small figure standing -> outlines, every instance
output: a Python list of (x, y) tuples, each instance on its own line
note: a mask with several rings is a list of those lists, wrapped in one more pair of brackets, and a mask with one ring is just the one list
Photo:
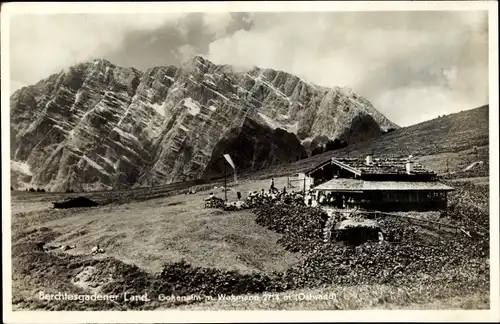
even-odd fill
[(271, 181), (270, 189), (273, 190), (274, 188), (274, 178), (272, 178)]

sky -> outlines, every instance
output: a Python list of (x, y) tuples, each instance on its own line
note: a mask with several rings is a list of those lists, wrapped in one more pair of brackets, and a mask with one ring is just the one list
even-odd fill
[(370, 100), (377, 109), (398, 125), (407, 126), (442, 115), (474, 108), (488, 103), (488, 19), (486, 11), (368, 11), (364, 12), (239, 12), (131, 14), (102, 14), (14, 15), (10, 17), (10, 66), (11, 92), (23, 86), (32, 84), (71, 65), (96, 58), (105, 58), (115, 64), (144, 70), (154, 66), (179, 65), (196, 55), (200, 55), (217, 64), (230, 64), (244, 69), (255, 66), (285, 71), (325, 87), (345, 86)]

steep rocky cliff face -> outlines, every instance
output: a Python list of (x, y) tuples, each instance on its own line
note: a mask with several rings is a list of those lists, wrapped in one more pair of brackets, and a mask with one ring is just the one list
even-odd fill
[[(130, 68), (119, 67), (105, 60), (96, 60), (77, 65), (30, 86), (16, 91), (11, 97), (11, 162), (22, 167), (15, 170), (26, 177), (16, 175), (15, 179), (30, 179), (30, 185), (55, 191), (74, 190), (93, 190), (137, 186), (148, 186), (199, 178), (217, 172), (217, 155), (223, 151), (234, 154), (238, 168), (257, 169), (273, 163), (293, 160), (304, 153), (299, 141), (321, 135), (331, 138), (343, 138), (348, 136), (350, 142), (376, 135), (378, 131), (397, 127), (372, 107), (367, 100), (341, 88), (329, 89), (310, 84), (284, 72), (258, 68), (245, 72), (236, 72), (229, 66), (217, 66), (199, 56), (180, 67), (156, 67), (143, 72)], [(359, 115), (370, 116), (370, 122), (351, 130)]]
[[(276, 163), (293, 162), (299, 159), (307, 157), (307, 153), (296, 136), (279, 128), (273, 130), (251, 119), (247, 118), (241, 126), (232, 129), (214, 148), (211, 159), (206, 168), (204, 175), (205, 178), (209, 178), (224, 174), (225, 162), (223, 154), (230, 154), (232, 160), (239, 168), (250, 171), (262, 169)], [(231, 167), (228, 166), (228, 172), (232, 172)]]

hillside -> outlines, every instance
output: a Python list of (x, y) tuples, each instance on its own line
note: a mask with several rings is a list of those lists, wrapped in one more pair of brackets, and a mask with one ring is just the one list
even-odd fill
[[(334, 253), (326, 246), (308, 253), (293, 251), (286, 248), (292, 242), (304, 248), (310, 233), (299, 221), (293, 231), (281, 233), (262, 222), (275, 223), (280, 212), (263, 208), (269, 215), (257, 213), (253, 210), (230, 211), (205, 208), (203, 199), (212, 191), (218, 197), (224, 197), (220, 180), (207, 184), (197, 180), (163, 186), (119, 191), (83, 193), (102, 204), (98, 207), (67, 210), (51, 209), (51, 201), (82, 194), (12, 192), (13, 274), (13, 308), (21, 310), (106, 310), (151, 309), (227, 310), (287, 309), (291, 310), (380, 309), (484, 309), (490, 308), (488, 245), (486, 230), (489, 226), (488, 179), (482, 179), (484, 185), (463, 177), (470, 173), (458, 173), (460, 183), (449, 197), (448, 218), (436, 213), (409, 213), (414, 217), (459, 226), (467, 231), (476, 231), (473, 236), (432, 227), (385, 220), (387, 227), (391, 224), (405, 236), (405, 240), (396, 244), (376, 244), (363, 246), (360, 251), (352, 254)], [(386, 154), (403, 156), (409, 154), (408, 145), (419, 149), (418, 159), (427, 163), (443, 163), (443, 157), (455, 159), (453, 167), (458, 170), (471, 161), (480, 159), (485, 162), (481, 171), (487, 176), (488, 130), (488, 107), (484, 106), (391, 132), (377, 139), (261, 172), (241, 176), (238, 184), (230, 183), (229, 201), (236, 201), (238, 192), (258, 191), (269, 186), (268, 180), (254, 180), (278, 174), (289, 174), (306, 168), (333, 155), (367, 153), (374, 147)], [(170, 294), (173, 283), (183, 290), (177, 296), (188, 296), (198, 289), (225, 289), (229, 287), (247, 287), (238, 295), (252, 300), (161, 301), (153, 297), (149, 303), (50, 302), (39, 299), (34, 291), (81, 293), (97, 291), (120, 294), (126, 289), (155, 296), (160, 293)], [(310, 274), (315, 274), (301, 286), (275, 292), (265, 281), (281, 273), (291, 274), (293, 282), (299, 282)], [(71, 250), (47, 253), (38, 249), (40, 242), (57, 246), (74, 246)], [(305, 220), (314, 224), (315, 219), (299, 210), (282, 219)], [(229, 148), (234, 138), (246, 138), (249, 134), (236, 132), (223, 144)], [(391, 277), (394, 264), (403, 260), (407, 262), (396, 276)], [(276, 187), (282, 188), (288, 184), (287, 177), (275, 178)], [(88, 255), (89, 250), (98, 245), (105, 250), (101, 255)], [(313, 282), (323, 277), (330, 283), (321, 285)], [(17, 172), (23, 172), (24, 165), (15, 165)], [(188, 188), (197, 189), (194, 194), (186, 195)], [(314, 299), (322, 295), (334, 296), (328, 299)], [(355, 278), (374, 278), (368, 283)], [(355, 273), (344, 282), (335, 281)], [(312, 295), (311, 299), (300, 299), (306, 295)], [(351, 271), (342, 272), (347, 264)], [(227, 279), (236, 284), (227, 286)], [(282, 211), (285, 206), (274, 206)]]
[[(397, 127), (374, 108), (368, 100), (348, 90), (337, 87), (332, 89), (317, 86), (285, 72), (258, 68), (242, 72), (225, 65), (216, 65), (200, 57), (196, 57), (179, 67), (172, 66), (154, 67), (144, 72), (118, 66), (104, 59), (95, 60), (70, 67), (31, 86), (20, 89), (11, 96), (11, 160), (14, 165), (21, 165), (12, 179), (14, 187), (33, 186), (55, 191), (75, 190), (84, 191), (161, 185), (182, 181), (194, 180), (213, 173), (217, 151), (226, 150), (241, 162), (251, 155), (239, 143), (240, 139), (248, 147), (263, 146), (253, 151), (252, 163), (245, 163), (244, 167), (252, 171), (278, 163), (288, 163), (304, 156), (304, 149), (300, 143), (321, 136), (342, 140), (352, 144), (383, 133)], [(254, 135), (248, 136), (250, 129)]]
[[(489, 307), (489, 269), (487, 259), (477, 256), (476, 242), (460, 232), (456, 234), (443, 230), (404, 223), (406, 227), (418, 228), (417, 232), (403, 231), (406, 240), (397, 244), (368, 244), (357, 253), (348, 253), (341, 245), (335, 254), (330, 250), (334, 245), (322, 245), (316, 258), (310, 259), (311, 253), (293, 252), (286, 248), (290, 240), (305, 243), (304, 234), (317, 238), (318, 228), (313, 232), (294, 229), (292, 235), (284, 235), (263, 225), (262, 220), (279, 220), (274, 212), (263, 218), (253, 210), (227, 211), (204, 207), (203, 199), (211, 190), (220, 198), (225, 194), (212, 188), (192, 195), (179, 195), (164, 197), (149, 196), (147, 202), (129, 201), (121, 204), (65, 210), (51, 209), (51, 202), (58, 195), (16, 192), (12, 200), (12, 275), (13, 308), (19, 310), (158, 310), (176, 307), (185, 309), (226, 310), (286, 309), (320, 310), (382, 308), (442, 309), (449, 308), (473, 309)], [(40, 290), (49, 293), (87, 294), (98, 292), (107, 294), (140, 293), (147, 292), (152, 300), (148, 303), (73, 301), (47, 301), (37, 297)], [(252, 300), (219, 300), (216, 291), (213, 301), (185, 302), (160, 301), (156, 296), (160, 293), (167, 295), (187, 296), (208, 288), (219, 289), (238, 287), (238, 297), (252, 296)], [(453, 213), (464, 210), (478, 221), (485, 221), (489, 209), (468, 209), (489, 201), (483, 190), (473, 185), (466, 185), (458, 195), (463, 198), (465, 192), (473, 193), (469, 199), (459, 199), (459, 207)], [(299, 282), (307, 274), (323, 272), (329, 284), (319, 285), (310, 281), (301, 287), (276, 292), (264, 281), (284, 272), (292, 275), (293, 282)], [(244, 193), (266, 187), (269, 181), (241, 181), (228, 194), (228, 200), (235, 201), (237, 190)], [(459, 217), (440, 218), (438, 212), (419, 216), (472, 228)], [(407, 261), (402, 276), (390, 277), (396, 261)], [(316, 296), (333, 293), (334, 299), (294, 299), (305, 294)], [(39, 244), (50, 246), (74, 246), (68, 250), (42, 251)], [(374, 280), (363, 283), (348, 274), (352, 272)], [(293, 220), (305, 219), (313, 223), (317, 220), (299, 212)], [(88, 255), (96, 244), (105, 251), (101, 254)], [(277, 187), (286, 185), (287, 178), (276, 178)], [(307, 272), (293, 271), (304, 265)], [(347, 265), (351, 272), (341, 272)], [(347, 276), (350, 281), (337, 281)], [(403, 224), (396, 222), (397, 228), (403, 228)], [(172, 285), (181, 290), (172, 292)]]
[[(461, 171), (472, 163), (478, 161), (484, 161), (482, 176), (488, 175), (489, 155), (489, 105), (437, 118), (411, 126), (398, 129), (376, 138), (357, 143), (335, 151), (330, 151), (288, 164), (284, 164), (269, 168), (265, 172), (253, 173), (253, 177), (277, 175), (289, 175), (306, 170), (334, 156), (354, 156), (372, 153), (377, 156), (404, 157), (412, 154), (418, 161), (440, 173)], [(477, 152), (473, 151), (476, 146)]]

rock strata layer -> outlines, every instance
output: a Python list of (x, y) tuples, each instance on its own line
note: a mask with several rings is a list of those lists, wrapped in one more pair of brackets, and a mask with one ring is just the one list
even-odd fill
[(101, 190), (143, 186), (150, 186), (214, 176), (222, 170), (218, 160), (223, 152), (233, 154), (237, 168), (255, 170), (277, 163), (294, 161), (306, 154), (300, 142), (320, 136), (342, 139), (351, 143), (378, 135), (391, 128), (397, 128), (365, 99), (345, 89), (319, 87), (285, 72), (257, 68), (244, 72), (234, 70), (230, 66), (214, 64), (200, 57), (195, 57), (180, 67), (168, 66), (152, 68), (144, 72), (115, 65), (103, 59), (82, 63), (55, 74), (31, 86), (20, 89), (11, 96), (11, 166), (15, 172), (11, 178), (14, 187), (24, 185), (55, 191), (76, 190)]

